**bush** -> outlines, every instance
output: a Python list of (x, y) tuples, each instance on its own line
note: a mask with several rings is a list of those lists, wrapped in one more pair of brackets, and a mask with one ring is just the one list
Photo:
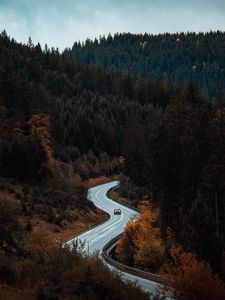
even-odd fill
[(0, 230), (0, 249), (3, 244), (7, 244), (7, 247), (14, 246), (15, 246), (15, 233), (19, 228), (19, 217), (21, 213), (21, 209), (18, 201), (16, 201), (12, 195), (2, 192), (0, 192), (0, 225), (1, 223)]
[(168, 291), (174, 295), (175, 299), (182, 300), (220, 300), (225, 299), (225, 287), (224, 283), (220, 280), (218, 276), (214, 275), (211, 268), (206, 262), (198, 261), (196, 257), (193, 253), (184, 251), (181, 247), (172, 247), (170, 250), (170, 260), (163, 265), (161, 269), (161, 273), (167, 276), (168, 280), (168, 286), (163, 288), (164, 290)]

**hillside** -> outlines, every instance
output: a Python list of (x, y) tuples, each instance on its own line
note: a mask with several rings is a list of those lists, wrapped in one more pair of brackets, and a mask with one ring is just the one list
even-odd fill
[[(86, 197), (88, 187), (106, 181), (110, 178), (90, 179), (102, 175), (111, 175), (120, 172), (120, 164), (115, 155), (119, 153), (119, 140), (123, 133), (119, 128), (124, 128), (129, 114), (135, 111), (144, 113), (146, 109), (151, 109), (150, 105), (143, 106), (132, 100), (123, 100), (118, 93), (109, 93), (106, 84), (101, 80), (94, 84), (94, 78), (109, 78), (113, 84), (113, 76), (100, 69), (85, 67), (62, 56), (54, 49), (42, 51), (40, 45), (34, 46), (30, 40), (29, 45), (23, 45), (8, 37), (5, 31), (0, 35), (0, 225), (0, 299), (7, 299), (87, 299), (101, 299), (108, 296), (112, 299), (147, 299), (146, 295), (137, 288), (130, 284), (123, 283), (118, 276), (113, 274), (95, 257), (84, 257), (75, 249), (71, 251), (61, 247), (61, 241), (106, 220), (106, 214), (96, 208)], [(115, 81), (119, 79), (120, 73)]]
[[(121, 291), (122, 298), (130, 300), (134, 289), (134, 299), (146, 299), (145, 295), (131, 286), (127, 289), (114, 275), (110, 275), (94, 257), (90, 260), (52, 245), (52, 238), (72, 232), (71, 226), (75, 227), (75, 233), (88, 227), (88, 222), (95, 224), (106, 219), (85, 197), (91, 179), (102, 175), (107, 177), (124, 172), (130, 179), (123, 181), (119, 192), (130, 199), (137, 207), (143, 198), (160, 211), (153, 225), (160, 234), (160, 241), (165, 249), (162, 260), (167, 261), (169, 254), (169, 243), (182, 246), (184, 250), (193, 252), (197, 259), (209, 263), (213, 271), (225, 279), (224, 256), (225, 251), (224, 226), (225, 208), (224, 202), (225, 162), (224, 149), (225, 99), (223, 90), (219, 89), (220, 79), (210, 80), (211, 73), (203, 72), (201, 76), (209, 76), (207, 85), (217, 94), (213, 98), (197, 88), (194, 82), (183, 85), (171, 82), (168, 78), (141, 76), (126, 67), (116, 69), (109, 66), (93, 65), (91, 61), (79, 60), (68, 57), (68, 51), (62, 54), (56, 49), (33, 44), (31, 38), (27, 45), (18, 43), (3, 31), (0, 36), (0, 217), (1, 228), (0, 241), (0, 284), (9, 287), (28, 299), (67, 299), (73, 296), (84, 299), (99, 299), (112, 292), (112, 299), (117, 299), (117, 286)], [(119, 61), (125, 44), (122, 38), (117, 49), (113, 50), (114, 42), (121, 37), (133, 37), (135, 46), (137, 36), (121, 34), (107, 40), (106, 45), (111, 40), (112, 49)], [(96, 53), (100, 54), (104, 38), (99, 42), (88, 42), (82, 47), (78, 44), (73, 46), (84, 54), (89, 43), (89, 54), (96, 46)], [(149, 47), (149, 42), (138, 41), (138, 49), (140, 60)], [(151, 253), (145, 242), (140, 256), (145, 261)], [(222, 33), (203, 34), (203, 38), (211, 37), (214, 42), (223, 37)], [(128, 49), (121, 61), (136, 61)], [(175, 41), (177, 47), (188, 37), (196, 38), (190, 33)], [(69, 289), (66, 283), (77, 277), (74, 290)], [(78, 269), (70, 270), (70, 261), (77, 262)], [(40, 275), (36, 284), (35, 268), (40, 268)], [(101, 273), (108, 277), (107, 283), (101, 278)], [(188, 43), (182, 50), (189, 53)], [(31, 280), (25, 275), (26, 271), (33, 276)], [(56, 269), (56, 274), (63, 274), (63, 278), (54, 276)], [(185, 64), (181, 71), (184, 76), (186, 68)], [(174, 35), (164, 35), (170, 40)], [(217, 57), (222, 64), (222, 54)], [(148, 234), (142, 240), (149, 241)], [(26, 287), (24, 295), (20, 287)], [(194, 78), (185, 78), (185, 83)], [(168, 232), (172, 232), (172, 237), (168, 238)], [(129, 247), (130, 239), (125, 246)], [(95, 280), (103, 282), (99, 285)]]
[(0, 63), (1, 105), (8, 109), (10, 114), (19, 115), (19, 119), (25, 121), (33, 114), (43, 113), (49, 115), (52, 123), (52, 144), (55, 155), (66, 161), (76, 158), (92, 149), (97, 156), (102, 152), (106, 152), (109, 156), (114, 156), (120, 152), (120, 147), (123, 136), (123, 131), (130, 116), (134, 114), (146, 115), (154, 107), (165, 107), (172, 95), (179, 92), (180, 87), (174, 87), (167, 81), (156, 81), (142, 77), (134, 79), (127, 73), (107, 71), (99, 66), (90, 66), (82, 64), (59, 54), (56, 49), (41, 49), (40, 44), (34, 46), (31, 40), (29, 45), (17, 44), (14, 39), (10, 39), (4, 31), (0, 37)]
[(183, 33), (169, 34), (167, 33), (158, 35), (144, 34), (118, 33), (113, 36), (101, 37), (92, 41), (88, 40), (83, 44), (76, 41), (71, 49), (66, 49), (65, 54), (85, 64), (99, 64), (109, 69), (114, 69), (128, 71), (135, 75), (146, 76), (153, 79), (169, 79), (173, 82), (178, 82), (185, 84), (192, 81), (211, 96), (215, 96), (219, 88), (225, 87), (225, 68), (224, 63), (225, 59), (225, 55), (223, 50), (225, 46), (225, 32), (216, 31), (218, 32), (200, 33)]

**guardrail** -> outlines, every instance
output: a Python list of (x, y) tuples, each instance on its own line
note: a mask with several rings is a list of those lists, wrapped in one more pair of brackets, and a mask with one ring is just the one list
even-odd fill
[[(111, 251), (115, 246), (117, 242), (122, 235), (124, 233), (121, 233), (112, 239), (103, 247), (102, 252), (102, 256), (105, 261), (112, 266), (116, 267), (118, 270), (126, 272), (155, 282), (166, 285), (166, 278), (152, 273), (143, 271), (139, 269), (125, 265), (117, 261), (109, 256)], [(123, 205), (134, 210), (135, 211), (139, 212), (140, 211), (136, 208), (128, 204), (123, 204)], [(107, 192), (107, 195), (112, 190), (118, 189), (118, 185), (116, 185)], [(63, 244), (67, 244), (71, 239), (63, 241)], [(88, 231), (98, 226), (99, 226), (99, 224), (85, 231), (84, 232)], [(120, 202), (113, 198), (109, 197), (111, 199), (119, 203), (121, 203)], [(88, 198), (90, 201), (91, 199), (90, 194)]]
[(133, 275), (136, 275), (143, 278), (159, 283), (165, 285), (166, 283), (166, 278), (152, 273), (143, 271), (139, 269), (125, 265), (115, 260), (109, 256), (109, 254), (112, 249), (115, 245), (117, 241), (118, 241), (122, 234), (119, 234), (111, 240), (103, 247), (102, 252), (102, 256), (105, 261), (110, 264), (110, 265), (115, 267), (121, 271), (124, 271)]

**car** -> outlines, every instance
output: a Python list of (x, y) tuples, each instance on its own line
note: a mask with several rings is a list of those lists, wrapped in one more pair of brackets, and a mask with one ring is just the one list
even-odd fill
[(114, 215), (121, 215), (121, 210), (119, 209), (114, 209)]

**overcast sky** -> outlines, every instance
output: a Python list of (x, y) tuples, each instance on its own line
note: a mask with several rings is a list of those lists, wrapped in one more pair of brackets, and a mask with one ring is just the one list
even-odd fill
[(40, 42), (42, 46), (46, 43), (50, 46), (59, 47), (61, 51), (66, 47), (71, 47), (74, 41), (84, 40), (88, 37), (93, 38), (104, 34), (120, 32), (145, 33), (143, 32), (153, 33), (193, 31), (225, 30), (225, 0), (0, 0), (0, 30), (6, 29), (7, 33), (18, 41), (27, 42), (30, 35), (34, 43)]

